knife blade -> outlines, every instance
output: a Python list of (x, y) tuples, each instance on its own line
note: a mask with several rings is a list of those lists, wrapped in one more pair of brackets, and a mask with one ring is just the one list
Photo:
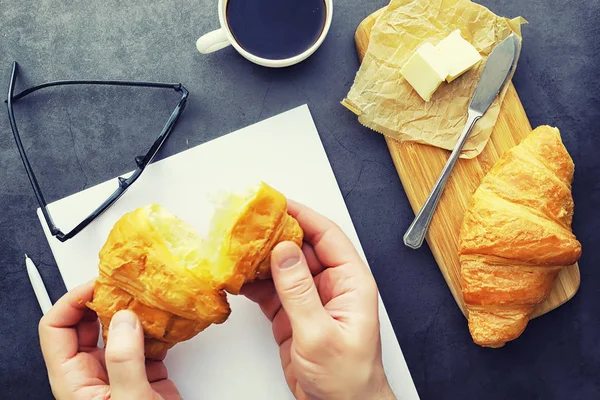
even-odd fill
[(466, 124), (443, 170), (422, 207), (403, 237), (404, 244), (409, 248), (417, 249), (421, 247), (438, 203), (455, 164), (465, 144), (474, 125), (485, 113), (509, 80), (516, 66), (520, 52), (520, 42), (516, 35), (512, 33), (492, 50), (483, 69), (482, 74), (469, 104)]
[(520, 50), (520, 42), (514, 33), (510, 35), (494, 48), (488, 57), (478, 84), (471, 100), (469, 108), (483, 115), (503, 88), (516, 67)]

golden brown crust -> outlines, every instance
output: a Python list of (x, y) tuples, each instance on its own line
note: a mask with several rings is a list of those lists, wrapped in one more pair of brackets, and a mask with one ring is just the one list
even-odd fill
[(492, 311), (487, 311), (473, 307), (469, 309), (469, 317), (468, 324), (471, 335), (476, 343), (482, 346), (495, 348), (502, 347), (508, 340), (512, 340), (520, 336), (525, 329), (529, 320), (533, 307), (529, 307), (502, 309), (496, 309)]
[[(154, 357), (177, 342), (189, 339), (212, 323), (222, 323), (227, 319), (230, 309), (224, 293), (215, 289), (196, 277), (176, 260), (171, 255), (160, 232), (149, 221), (150, 207), (144, 207), (127, 214), (117, 221), (99, 255), (100, 260), (99, 267), (100, 275), (95, 284), (93, 301), (87, 305), (97, 313), (104, 328), (105, 333), (113, 314), (122, 309), (129, 309), (135, 312), (141, 321), (146, 337), (154, 339), (146, 342), (146, 357)], [(171, 330), (175, 326), (177, 331)]]
[[(183, 228), (185, 238), (192, 237), (191, 241), (182, 242), (177, 233), (176, 226), (184, 223), (158, 205), (146, 206), (124, 215), (113, 227), (99, 255), (100, 261), (99, 265), (100, 277), (96, 280), (93, 300), (87, 305), (97, 313), (102, 324), (104, 341), (112, 317), (118, 310), (129, 309), (137, 314), (144, 329), (146, 357), (154, 358), (177, 343), (192, 338), (212, 324), (222, 323), (229, 317), (230, 310), (224, 289), (237, 294), (242, 285), (259, 277), (264, 278), (270, 276), (270, 251), (280, 241), (291, 240), (301, 245), (303, 233), (296, 220), (287, 213), (287, 202), (283, 195), (265, 184), (261, 184), (256, 192), (232, 216), (224, 236), (218, 238), (227, 262), (219, 259), (220, 267), (226, 269), (225, 274), (215, 275), (211, 265), (207, 265), (213, 253), (220, 253), (215, 248), (203, 248), (201, 239), (187, 227)], [(198, 253), (202, 250), (212, 254), (202, 255)]]
[[(295, 243), (299, 246), (301, 246), (303, 241), (304, 233), (299, 225), (297, 220), (288, 214), (286, 213), (283, 223), (283, 229), (280, 236), (275, 244), (285, 241), (291, 241)], [(257, 268), (256, 275), (258, 279), (267, 279), (271, 277), (270, 263), (272, 250), (275, 246), (273, 245), (268, 253), (260, 263)]]
[(581, 245), (570, 230), (574, 207), (571, 192), (574, 165), (563, 145), (557, 129), (545, 125), (536, 129), (519, 144), (503, 155), (486, 175), (473, 195), (470, 205), (464, 217), (459, 237), (459, 254), (461, 262), (462, 291), (469, 316), (469, 328), (474, 341), (482, 346), (499, 347), (519, 336), (525, 328), (535, 305), (545, 301), (561, 268), (575, 263), (581, 255)]
[(532, 266), (525, 264), (515, 263), (511, 260), (490, 260), (490, 257), (480, 256), (461, 256), (461, 273), (464, 301), (470, 305), (483, 305), (481, 306), (536, 304), (543, 302), (549, 294), (552, 288), (554, 280), (560, 268)]
[(238, 218), (227, 233), (224, 241), (227, 247), (227, 256), (233, 260), (237, 260), (233, 269), (234, 272), (223, 285), (224, 289), (233, 294), (238, 294), (243, 284), (251, 281), (260, 276), (264, 278), (270, 275), (270, 257), (271, 251), (278, 242), (289, 240), (301, 245), (303, 238), (303, 232), (296, 220), (287, 213), (287, 200), (283, 195), (266, 184), (262, 183), (255, 194), (244, 206), (240, 213)]

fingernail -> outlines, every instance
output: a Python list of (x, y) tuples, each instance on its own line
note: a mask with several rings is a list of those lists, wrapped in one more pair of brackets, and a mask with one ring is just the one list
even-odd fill
[(278, 267), (282, 269), (291, 267), (298, 264), (301, 259), (301, 251), (298, 246), (291, 242), (284, 242), (279, 244), (276, 248), (274, 252), (275, 263)]
[(132, 312), (127, 310), (123, 310), (118, 312), (112, 317), (110, 325), (110, 330), (121, 329), (134, 330), (137, 325), (137, 319), (136, 315)]

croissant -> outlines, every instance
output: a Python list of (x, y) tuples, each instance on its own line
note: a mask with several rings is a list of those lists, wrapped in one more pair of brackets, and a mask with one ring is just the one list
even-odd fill
[(129, 309), (138, 315), (144, 331), (146, 357), (156, 357), (179, 342), (190, 339), (211, 325), (223, 323), (231, 313), (225, 291), (237, 294), (244, 283), (270, 277), (270, 253), (277, 243), (290, 240), (300, 245), (303, 239), (303, 232), (296, 220), (287, 213), (287, 202), (283, 195), (266, 184), (262, 183), (245, 195), (231, 194), (220, 203), (213, 217), (207, 239), (203, 240), (193, 228), (159, 205), (151, 204), (126, 214), (116, 222), (99, 254), (99, 277), (95, 283), (93, 299), (87, 306), (97, 313), (103, 328), (103, 337), (106, 344), (110, 319), (118, 310)]
[(462, 291), (468, 314), (468, 326), (474, 342), (485, 347), (501, 347), (508, 341), (516, 339), (524, 330), (536, 305), (546, 301), (558, 272), (564, 267), (574, 264), (581, 256), (581, 245), (570, 230), (574, 209), (571, 191), (574, 169), (573, 161), (562, 143), (558, 129), (547, 126), (540, 126), (531, 133), (519, 144), (504, 154), (489, 171), (474, 194), (463, 220), (459, 236), (459, 255), (461, 266)]

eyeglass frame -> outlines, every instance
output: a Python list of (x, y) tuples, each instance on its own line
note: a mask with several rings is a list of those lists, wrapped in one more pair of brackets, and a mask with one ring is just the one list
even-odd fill
[[(6, 103), (11, 127), (18, 150), (42, 213), (52, 236), (62, 243), (72, 238), (88, 226), (118, 200), (140, 176), (144, 170), (152, 161), (174, 128), (186, 106), (189, 95), (189, 91), (180, 83), (143, 82), (112, 80), (66, 80), (47, 82), (27, 89), (14, 96), (14, 91), (20, 65), (15, 61), (12, 65), (11, 77), (9, 83)], [(181, 98), (162, 129), (158, 137), (153, 143), (145, 155), (135, 157), (136, 169), (128, 178), (118, 177), (118, 188), (102, 203), (76, 226), (65, 234), (55, 224), (49, 211), (48, 206), (24, 148), (16, 123), (13, 107), (13, 102), (18, 100), (38, 90), (54, 86), (79, 85), (92, 85), (122, 86), (135, 87), (147, 87), (172, 89), (181, 94)]]

